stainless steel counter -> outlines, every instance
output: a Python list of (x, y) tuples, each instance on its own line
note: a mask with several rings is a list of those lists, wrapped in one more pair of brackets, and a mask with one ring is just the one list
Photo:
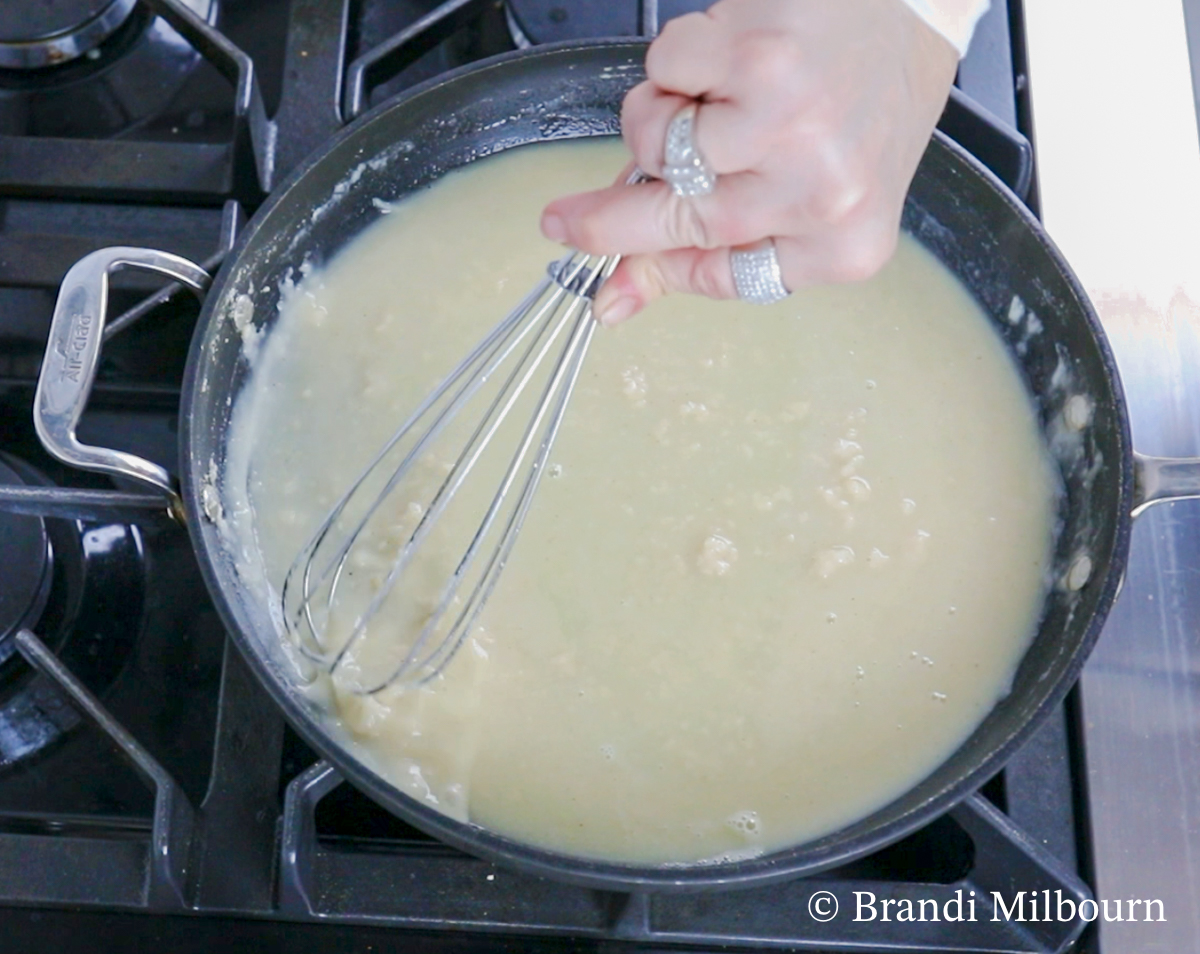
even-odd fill
[[(1125, 586), (1082, 679), (1085, 740), (1098, 898), (1162, 899), (1167, 923), (1103, 923), (1100, 934), (1105, 952), (1161, 951), (1176, 954), (1200, 950), (1200, 501), (1187, 501), (1153, 507), (1136, 521)], [(1165, 316), (1107, 316), (1105, 322), (1116, 350), (1133, 417), (1135, 447), (1152, 454), (1193, 455), (1200, 453), (1200, 326), (1196, 309), (1181, 302)]]
[[(1046, 224), (1088, 289), (1111, 341), (1127, 394), (1136, 449), (1151, 455), (1200, 456), (1200, 258), (1200, 156), (1183, 6), (1179, 0), (1026, 0), (1032, 102), (1042, 202)], [(1082, 679), (1085, 754), (1090, 800), (1096, 897), (1121, 902), (1123, 921), (1099, 921), (1099, 941), (1106, 954), (1200, 951), (1200, 500), (1154, 506), (1137, 520), (1124, 588)], [(1130, 922), (1129, 900), (1161, 899), (1167, 920), (1146, 922), (1142, 905)]]

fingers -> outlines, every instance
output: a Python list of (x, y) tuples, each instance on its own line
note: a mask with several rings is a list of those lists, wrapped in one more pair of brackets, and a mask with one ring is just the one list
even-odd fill
[[(667, 126), (676, 113), (692, 100), (684, 96), (663, 91), (653, 83), (646, 81), (636, 86), (627, 94), (622, 106), (621, 115), (622, 136), (640, 168), (649, 175), (661, 179)], [(714, 170), (719, 173), (728, 170)]]
[[(766, 157), (785, 126), (778, 107), (760, 103), (750, 110), (733, 101), (710, 100), (700, 104), (693, 122), (693, 142), (711, 169), (720, 176), (756, 168)], [(677, 113), (693, 100), (662, 90), (650, 83), (642, 83), (629, 92), (624, 102), (621, 115), (622, 135), (641, 169), (653, 176), (661, 178), (668, 127)]]
[[(684, 106), (724, 84), (730, 68), (728, 36), (704, 13), (693, 13), (670, 20), (648, 50), (646, 62), (647, 80), (629, 92), (622, 107), (622, 132), (640, 167), (650, 175), (660, 176), (663, 164), (663, 146), (667, 127), (674, 115)], [(739, 171), (731, 168), (716, 168), (717, 173)]]
[(671, 19), (664, 27), (647, 52), (646, 71), (649, 82), (667, 92), (691, 99), (700, 98), (724, 83), (730, 68), (730, 48), (728, 34), (706, 13), (693, 13)]
[(711, 250), (679, 249), (654, 255), (641, 255), (626, 257), (598, 291), (594, 302), (593, 313), (602, 324), (614, 325), (631, 317), (652, 301), (668, 293), (677, 292), (698, 294), (713, 298), (735, 298), (736, 293), (729, 261), (729, 248)]
[[(592, 311), (603, 325), (613, 325), (628, 319), (656, 299), (670, 293), (689, 293), (717, 299), (738, 298), (730, 261), (731, 248), (705, 249), (690, 248), (625, 257), (596, 294)], [(861, 231), (849, 238), (837, 234), (803, 239), (779, 238), (774, 240), (783, 285), (791, 290), (810, 285), (864, 280), (871, 277), (889, 261), (896, 248), (896, 229), (884, 226), (871, 231)]]
[(711, 249), (748, 243), (778, 232), (788, 209), (777, 183), (773, 188), (752, 172), (722, 177), (713, 195), (682, 198), (674, 195), (667, 183), (653, 182), (632, 186), (618, 185), (602, 190), (570, 196), (552, 202), (543, 213), (542, 231), (548, 238), (596, 254), (638, 254), (680, 248)]
[(895, 251), (898, 240), (898, 221), (894, 224), (882, 219), (872, 219), (851, 230), (835, 227), (823, 229), (801, 237), (778, 237), (774, 239), (782, 280), (786, 288), (793, 291), (806, 286), (855, 282), (870, 279), (889, 262)]
[[(667, 129), (675, 114), (688, 103), (701, 100), (693, 131), (694, 144), (717, 175), (750, 170), (759, 166), (788, 128), (807, 92), (797, 88), (804, 56), (794, 40), (765, 31), (745, 33), (730, 39), (719, 35), (720, 49), (699, 54), (684, 47), (684, 41), (672, 42), (679, 32), (666, 31), (651, 47), (647, 60), (647, 80), (630, 91), (622, 107), (622, 134), (642, 169), (654, 176), (661, 175)], [(696, 14), (696, 23), (710, 26), (698, 32), (706, 38), (715, 27), (707, 16)], [(691, 23), (693, 16), (671, 21), (668, 25)], [(738, 64), (737, 70), (730, 68), (731, 61)]]
[(647, 82), (630, 91), (622, 111), (622, 132), (640, 168), (660, 177), (669, 124), (686, 103), (699, 106), (691, 126), (692, 144), (718, 179), (712, 194), (678, 198), (665, 183), (624, 186), (568, 197), (546, 207), (542, 228), (547, 236), (589, 252), (629, 255), (596, 299), (596, 313), (607, 322), (621, 319), (667, 291), (689, 291), (721, 298), (734, 295), (728, 250), (773, 237), (783, 282), (790, 289), (817, 283), (856, 281), (872, 276), (890, 257), (895, 246), (905, 194), (954, 76), (954, 51), (930, 47), (924, 24), (894, 0), (846, 0), (840, 3), (797, 3), (793, 0), (717, 0), (705, 14), (677, 18), (669, 23), (647, 54)]

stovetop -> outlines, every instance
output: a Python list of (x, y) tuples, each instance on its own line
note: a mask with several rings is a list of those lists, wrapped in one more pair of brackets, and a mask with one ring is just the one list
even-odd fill
[[(546, 882), (455, 852), (386, 813), (347, 785), (290, 730), (233, 648), (205, 591), (185, 530), (133, 488), (69, 469), (44, 453), (32, 428), (32, 397), (59, 280), (74, 261), (95, 248), (118, 244), (154, 246), (215, 266), (272, 185), (344, 122), (410, 85), (479, 57), (533, 42), (639, 31), (699, 3), (494, 2), (411, 0), (147, 0), (117, 11), (123, 0), (79, 0), (87, 24), (107, 14), (106, 32), (55, 29), (56, 64), (18, 69), (5, 60), (6, 41), (31, 36), (29, 23), (0, 23), (0, 546), (13, 542), (0, 573), (0, 912), (0, 929), (14, 950), (127, 950), (154, 940), (172, 951), (208, 950), (220, 943), (293, 951), (401, 946), (434, 949), (610, 949), (796, 948), (828, 950), (1059, 951), (1080, 936), (1082, 921), (907, 923), (853, 920), (855, 893), (945, 903), (1022, 890), (1088, 898), (1088, 820), (1074, 695), (1001, 773), (950, 813), (897, 844), (841, 869), (767, 888), (700, 895), (616, 894)], [(102, 366), (79, 437), (176, 468), (179, 384), (198, 307), (191, 298), (136, 274), (115, 280)], [(992, 4), (941, 125), (1036, 206), (1025, 73), (1019, 0)], [(823, 921), (820, 893), (836, 897), (841, 914)]]

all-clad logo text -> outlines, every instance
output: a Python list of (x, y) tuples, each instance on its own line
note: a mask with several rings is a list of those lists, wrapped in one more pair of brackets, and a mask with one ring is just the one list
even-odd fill
[(88, 345), (95, 323), (95, 316), (87, 312), (74, 315), (70, 326), (56, 343), (56, 350), (64, 359), (59, 381), (69, 380), (77, 384), (80, 382), (84, 364), (82, 356)]

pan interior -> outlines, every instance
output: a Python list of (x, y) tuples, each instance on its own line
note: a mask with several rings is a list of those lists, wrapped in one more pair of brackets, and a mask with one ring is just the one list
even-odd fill
[[(187, 493), (211, 585), (243, 651), (300, 731), (372, 797), (440, 837), (471, 850), (497, 855), (544, 873), (605, 886), (645, 884), (673, 887), (754, 881), (827, 866), (900, 836), (985, 779), (1073, 681), (1111, 600), (1127, 543), (1129, 484), (1127, 425), (1110, 358), (1079, 288), (1047, 242), (1000, 189), (946, 142), (934, 140), (912, 187), (904, 227), (963, 279), (1009, 345), (1038, 404), (1039, 418), (1065, 478), (1052, 584), (1040, 630), (1017, 673), (1012, 692), (948, 761), (909, 793), (864, 820), (806, 846), (735, 864), (681, 872), (582, 862), (539, 851), (429, 812), (395, 790), (324, 729), (320, 712), (299, 689), (299, 670), (280, 649), (278, 622), (256, 592), (258, 582), (241, 576), (221, 534), (220, 482), (232, 398), (245, 384), (257, 336), (270, 333), (280, 292), (306, 265), (324, 262), (378, 215), (375, 199), (394, 199), (479, 156), (526, 142), (616, 132), (616, 106), (635, 78), (642, 47), (632, 44), (552, 51), (470, 72), (379, 111), (341, 137), (268, 205), (217, 282), (194, 346), (185, 403)], [(582, 83), (564, 84), (563, 75), (586, 78)]]

